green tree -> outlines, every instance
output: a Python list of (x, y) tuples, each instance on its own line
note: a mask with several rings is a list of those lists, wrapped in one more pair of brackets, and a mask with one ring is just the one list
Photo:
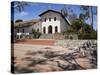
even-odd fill
[(72, 8), (66, 5), (65, 4), (61, 10), (61, 12), (64, 16), (65, 17), (69, 19), (70, 21), (70, 22), (76, 19), (77, 17), (77, 15), (72, 11), (74, 10), (70, 9)]
[(29, 5), (28, 2), (26, 2), (20, 1), (22, 2), (18, 1), (15, 1), (14, 3), (14, 7), (17, 11), (22, 12), (25, 8), (25, 7)]
[(77, 19), (73, 21), (71, 26), (71, 30), (72, 29), (76, 32), (78, 33), (81, 28), (82, 28), (83, 22), (81, 19)]
[(90, 33), (93, 31), (94, 31), (90, 25), (86, 24), (84, 24), (83, 31), (83, 32)]
[(33, 38), (38, 38), (42, 35), (41, 34), (38, 29), (37, 31), (34, 29), (32, 29)]
[(32, 29), (33, 38), (36, 38), (36, 35), (37, 33), (35, 29)]
[(83, 31), (80, 33), (78, 33), (78, 38), (81, 39), (97, 39), (97, 31), (96, 31), (88, 24), (84, 23), (83, 26)]
[(18, 19), (14, 22), (18, 23), (16, 22), (22, 22), (24, 20), (20, 19)]
[(25, 7), (29, 5), (29, 3), (21, 1), (22, 2), (18, 1), (13, 1), (15, 2), (11, 2), (11, 22), (12, 20), (14, 24), (14, 10), (18, 10), (16, 11), (20, 12), (24, 11)]

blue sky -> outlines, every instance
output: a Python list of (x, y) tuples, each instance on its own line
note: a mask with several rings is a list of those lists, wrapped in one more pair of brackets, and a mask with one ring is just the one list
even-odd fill
[[(49, 9), (56, 10), (56, 11), (60, 11), (64, 6), (64, 4), (57, 4), (43, 3), (29, 3), (29, 5), (27, 6), (25, 6), (25, 8), (22, 12), (18, 12), (18, 11), (14, 9), (14, 20), (20, 19), (25, 20), (29, 20), (36, 19), (40, 18), (38, 15), (43, 12)], [(66, 6), (71, 8), (69, 9), (72, 9), (74, 13), (75, 13), (78, 17), (81, 12), (80, 8), (79, 7), (81, 6), (77, 5), (68, 5), (68, 3)], [(94, 29), (97, 29), (97, 16), (94, 16)], [(96, 7), (92, 7), (95, 8), (92, 10), (96, 11)], [(88, 21), (87, 19), (87, 23), (90, 23), (89, 19)]]

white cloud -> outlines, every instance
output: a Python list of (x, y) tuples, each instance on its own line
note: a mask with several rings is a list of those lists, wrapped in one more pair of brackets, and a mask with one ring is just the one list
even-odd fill
[(29, 15), (29, 13), (24, 11), (23, 10), (20, 14), (20, 16), (24, 16)]

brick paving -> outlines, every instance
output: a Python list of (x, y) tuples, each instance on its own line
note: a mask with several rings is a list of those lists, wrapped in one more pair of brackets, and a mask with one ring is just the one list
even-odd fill
[(55, 40), (49, 39), (24, 39), (22, 40), (18, 40), (14, 43), (21, 44), (27, 44), (40, 45), (49, 45), (53, 46), (55, 42)]

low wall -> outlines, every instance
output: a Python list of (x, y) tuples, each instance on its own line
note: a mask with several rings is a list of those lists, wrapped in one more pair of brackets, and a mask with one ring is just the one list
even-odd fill
[(58, 34), (54, 34), (53, 37), (53, 39), (61, 40), (68, 39), (66, 40), (70, 39), (77, 40), (78, 38), (79, 37), (75, 34), (64, 34), (66, 35)]
[(83, 46), (84, 43), (90, 42), (91, 46), (93, 44), (97, 44), (97, 40), (56, 40), (54, 45), (57, 46), (62, 46), (68, 48), (74, 48), (72, 47), (76, 48), (75, 47)]

